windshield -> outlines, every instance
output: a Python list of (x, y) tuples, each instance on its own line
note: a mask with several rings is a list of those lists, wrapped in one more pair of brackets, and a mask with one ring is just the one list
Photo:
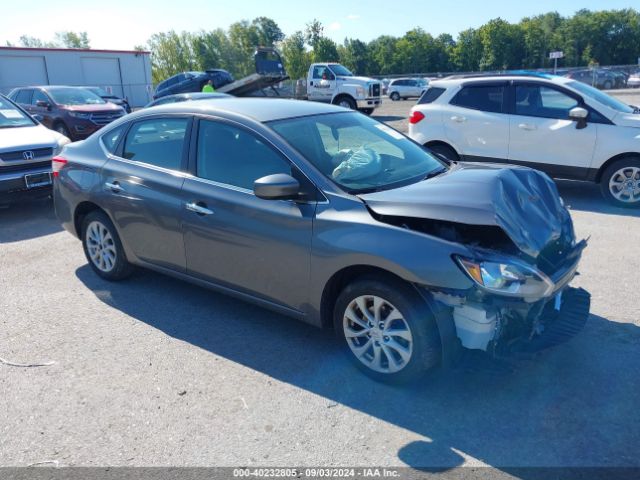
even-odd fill
[(332, 64), (328, 66), (330, 67), (330, 69), (334, 72), (336, 76), (353, 76), (353, 73), (348, 70), (347, 68), (342, 65), (338, 64)]
[(62, 105), (81, 105), (102, 104), (106, 103), (101, 97), (86, 89), (80, 88), (56, 88), (48, 91), (49, 95), (51, 96), (55, 103)]
[(350, 193), (362, 193), (388, 189), (416, 182), (445, 170), (444, 164), (400, 133), (385, 125), (358, 113), (346, 112), (336, 114), (320, 115), (270, 122), (269, 126), (285, 139), (326, 176)]
[(567, 85), (585, 95), (610, 108), (623, 113), (633, 113), (634, 109), (628, 105), (607, 94), (606, 94), (595, 88), (581, 82), (575, 81), (567, 82)]
[(94, 87), (87, 89), (94, 93), (100, 96), (101, 97), (107, 97), (111, 96), (110, 94), (103, 89), (99, 87)]
[(35, 125), (35, 122), (27, 115), (6, 99), (0, 96), (0, 128), (22, 127)]

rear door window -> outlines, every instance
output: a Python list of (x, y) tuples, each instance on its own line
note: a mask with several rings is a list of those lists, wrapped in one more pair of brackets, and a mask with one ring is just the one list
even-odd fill
[(502, 113), (504, 110), (505, 85), (476, 85), (474, 86), (466, 86), (461, 89), (450, 102), (451, 104), (465, 108), (496, 113)]
[(188, 118), (156, 118), (137, 122), (131, 127), (125, 141), (123, 152), (123, 158), (171, 170), (181, 170), (186, 132), (190, 122)]

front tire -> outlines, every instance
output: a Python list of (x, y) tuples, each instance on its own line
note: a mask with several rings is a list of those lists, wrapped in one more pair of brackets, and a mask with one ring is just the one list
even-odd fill
[(357, 108), (356, 102), (351, 98), (347, 96), (343, 96), (336, 99), (335, 104), (342, 107), (352, 110), (356, 110)]
[(616, 161), (612, 164), (603, 172), (600, 183), (601, 191), (604, 197), (611, 203), (617, 206), (624, 207), (640, 207), (640, 157), (631, 157)]
[(107, 215), (101, 211), (91, 211), (82, 221), (82, 240), (84, 252), (89, 264), (97, 275), (108, 281), (117, 281), (127, 278), (133, 271), (133, 267), (128, 261), (118, 234), (113, 224)]
[(350, 360), (362, 371), (375, 380), (390, 383), (403, 383), (418, 378), (438, 364), (440, 359), (440, 345), (439, 336), (435, 321), (424, 300), (409, 286), (398, 281), (375, 277), (366, 277), (349, 284), (338, 297), (334, 310), (334, 326), (337, 335), (340, 339)]
[(69, 131), (65, 124), (61, 122), (58, 122), (54, 125), (53, 130), (65, 136), (66, 137), (71, 139), (71, 136)]
[(390, 95), (390, 99), (393, 101), (398, 101), (400, 100), (400, 96), (398, 92), (394, 92)]

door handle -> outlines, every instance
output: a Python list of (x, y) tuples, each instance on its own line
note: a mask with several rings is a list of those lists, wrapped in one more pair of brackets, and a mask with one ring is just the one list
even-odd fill
[(104, 184), (106, 188), (110, 189), (113, 193), (119, 193), (124, 191), (124, 190), (119, 183), (120, 182), (115, 181), (113, 182), (107, 182)]
[(466, 121), (466, 117), (462, 116), (459, 116), (455, 115), (451, 117), (451, 121), (452, 120), (459, 123)]
[(525, 130), (531, 131), (536, 129), (536, 126), (534, 125), (522, 123), (521, 122), (518, 126), (520, 129)]
[(201, 202), (196, 203), (194, 202), (190, 202), (185, 205), (185, 208), (189, 211), (197, 213), (199, 215), (212, 215), (214, 212), (206, 207), (206, 204), (205, 204)]

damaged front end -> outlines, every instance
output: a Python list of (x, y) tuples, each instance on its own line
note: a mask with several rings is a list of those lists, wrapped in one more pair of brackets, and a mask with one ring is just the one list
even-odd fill
[(377, 193), (363, 197), (373, 217), (382, 222), (464, 245), (469, 253), (464, 256), (452, 255), (452, 263), (473, 281), (473, 287), (467, 290), (446, 290), (434, 285), (424, 287), (429, 297), (449, 309), (459, 344), (468, 349), (485, 351), (497, 357), (533, 353), (566, 341), (582, 329), (589, 315), (590, 296), (586, 291), (567, 286), (575, 276), (587, 240), (576, 242), (572, 221), (558, 194), (554, 183), (545, 175), (531, 169), (459, 164), (448, 173), (430, 181), (396, 190), (392, 196)]

